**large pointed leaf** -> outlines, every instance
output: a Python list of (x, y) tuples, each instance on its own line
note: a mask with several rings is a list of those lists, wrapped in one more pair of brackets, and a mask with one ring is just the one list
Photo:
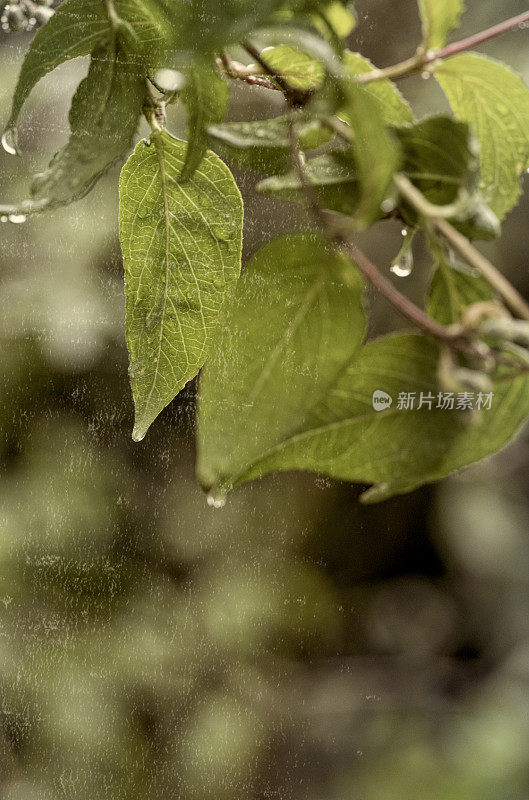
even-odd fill
[(124, 258), (127, 308), (127, 340), (130, 358), (130, 376), (135, 405), (134, 439), (140, 440), (158, 414), (196, 373), (204, 363), (225, 297), (233, 287), (239, 274), (242, 239), (242, 199), (230, 172), (215, 154), (208, 152), (192, 178), (185, 185), (178, 182), (186, 151), (186, 143), (175, 139), (166, 132), (153, 134), (151, 144), (141, 141), (123, 169), (120, 182), (120, 235)]
[[(348, 260), (329, 250), (322, 240), (311, 234), (294, 234), (275, 240), (260, 250), (246, 267), (240, 280), (236, 296), (230, 306), (218, 343), (207, 364), (201, 379), (199, 422), (199, 479), (208, 488), (221, 484), (238, 482), (269, 447), (303, 427), (312, 408), (322, 400), (343, 366), (357, 349), (363, 336), (365, 324), (361, 303), (361, 280)], [(344, 272), (349, 282), (342, 283)]]
[(32, 194), (35, 199), (47, 199), (49, 206), (64, 204), (85, 194), (101, 174), (131, 146), (145, 94), (145, 82), (142, 74), (130, 64), (125, 54), (117, 50), (115, 40), (107, 46), (99, 46), (94, 51), (88, 76), (81, 83), (74, 97), (70, 113), (71, 136), (68, 142), (54, 157), (46, 171), (35, 178), (32, 188)]
[[(14, 95), (8, 128), (15, 128), (22, 107), (33, 88), (41, 78), (66, 61), (90, 54), (99, 43), (109, 43), (114, 34), (106, 12), (103, 0), (65, 0), (46, 24), (38, 31), (25, 57)], [(161, 54), (165, 53), (174, 37), (174, 31), (167, 16), (163, 0), (116, 0), (115, 4), (118, 15), (129, 25), (129, 35), (122, 33), (130, 46), (135, 48), (135, 54), (129, 53), (130, 62), (136, 62), (139, 69), (146, 69), (139, 65), (146, 55), (149, 64), (158, 64)]]
[(482, 188), (485, 200), (500, 219), (516, 204), (520, 193), (520, 176), (529, 166), (529, 91), (519, 76), (505, 65), (478, 54), (463, 54), (447, 60), (436, 69), (435, 75), (446, 94), (457, 118), (469, 124), (479, 139), (481, 150), (480, 158), (481, 164)]
[[(342, 287), (321, 278), (300, 267), (293, 242), (278, 241), (259, 252), (245, 272), (221, 335), (219, 346), (203, 373), (199, 411), (199, 476), (204, 485), (220, 495), (233, 486), (275, 470), (303, 469), (326, 473), (340, 479), (377, 484), (366, 499), (381, 499), (441, 478), (502, 448), (515, 434), (529, 413), (529, 378), (496, 375), (490, 409), (485, 396), (472, 395), (470, 404), (483, 407), (478, 417), (456, 406), (466, 399), (454, 396), (454, 410), (440, 406), (439, 394), (443, 392), (437, 374), (439, 353), (437, 344), (420, 335), (389, 336), (358, 348), (363, 322), (357, 299), (351, 304), (351, 291), (358, 293), (358, 287)], [(413, 407), (406, 410), (399, 401), (399, 395), (413, 395)], [(259, 316), (253, 315), (251, 301), (259, 297)], [(385, 393), (392, 403), (380, 404), (373, 401)], [(307, 250), (303, 260), (322, 262)]]
[(226, 113), (228, 102), (228, 88), (226, 83), (219, 75), (212, 58), (197, 58), (192, 69), (188, 71), (186, 83), (180, 97), (187, 107), (188, 121), (188, 147), (184, 167), (182, 171), (181, 180), (186, 181), (191, 177), (203, 158), (208, 147), (208, 126), (222, 122)]
[(66, 0), (57, 9), (52, 17), (37, 33), (25, 57), (15, 92), (8, 127), (13, 128), (16, 124), (23, 105), (32, 89), (41, 78), (67, 60), (90, 54), (97, 44), (106, 36), (110, 35), (110, 27), (103, 3), (96, 0)]
[[(469, 412), (436, 408), (440, 388), (437, 377), (438, 348), (434, 343), (417, 334), (387, 337), (364, 346), (343, 372), (325, 401), (315, 411), (303, 429), (281, 442), (276, 442), (246, 474), (244, 479), (256, 477), (272, 470), (298, 468), (327, 473), (338, 478), (359, 482), (377, 484), (365, 499), (379, 500), (439, 479), (498, 450), (513, 437), (529, 413), (529, 379), (523, 377), (499, 381), (495, 384), (491, 410), (482, 410), (480, 419), (469, 420)], [(394, 400), (391, 407), (381, 411), (373, 410), (373, 395), (382, 391)], [(399, 410), (398, 399), (400, 393), (415, 395), (414, 410)], [(424, 405), (418, 409), (422, 392), (424, 397), (433, 397), (432, 408)]]
[(453, 29), (459, 25), (460, 19), (464, 9), (464, 5), (463, 0), (418, 0), (423, 27), (423, 39), (426, 50), (436, 50), (444, 47), (449, 33)]

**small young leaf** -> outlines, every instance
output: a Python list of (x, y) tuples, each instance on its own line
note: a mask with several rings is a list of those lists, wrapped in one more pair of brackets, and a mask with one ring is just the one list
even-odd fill
[[(212, 142), (212, 148), (218, 155), (239, 165), (266, 174), (274, 174), (283, 172), (291, 167), (291, 157), (288, 121), (284, 116), (266, 120), (225, 124), (210, 127), (209, 132)], [(315, 121), (302, 121), (295, 124), (301, 150), (307, 150), (317, 148), (332, 139), (331, 131)]]
[(208, 126), (222, 122), (226, 113), (228, 102), (228, 88), (226, 83), (217, 72), (213, 59), (201, 58), (196, 60), (192, 69), (188, 71), (186, 83), (180, 97), (187, 108), (188, 118), (188, 145), (184, 167), (182, 171), (181, 180), (186, 181), (191, 177), (202, 160), (208, 148)]
[(433, 276), (429, 292), (427, 310), (429, 315), (444, 325), (450, 325), (459, 322), (465, 309), (475, 303), (493, 300), (493, 292), (490, 286), (481, 276), (472, 274), (450, 266), (447, 261), (444, 250), (436, 242), (430, 242), (430, 249), (434, 257), (437, 267)]
[[(389, 125), (402, 125), (413, 122), (413, 117), (410, 107), (394, 83), (388, 80), (379, 80), (366, 85), (363, 89), (377, 101), (383, 120)], [(355, 76), (371, 72), (374, 68), (370, 61), (361, 55), (345, 50), (343, 62), (346, 73)]]
[(292, 234), (273, 241), (255, 255), (242, 274), (236, 295), (230, 304), (217, 342), (201, 377), (199, 421), (199, 479), (207, 487), (239, 482), (265, 451), (302, 427), (312, 408), (322, 400), (343, 366), (358, 348), (364, 334), (365, 320), (361, 304), (361, 279), (348, 260), (330, 249), (320, 238), (309, 234)]
[(500, 219), (516, 204), (520, 193), (520, 177), (523, 171), (529, 167), (529, 91), (519, 76), (505, 65), (478, 54), (463, 54), (447, 60), (436, 69), (435, 75), (446, 94), (457, 118), (469, 124), (480, 141), (482, 189), (485, 201)]
[(354, 29), (356, 24), (356, 18), (352, 3), (344, 3), (339, 0), (332, 0), (327, 4), (322, 4), (316, 13), (313, 14), (313, 23), (324, 37), (329, 35), (333, 38), (344, 39), (349, 36)]
[(130, 377), (135, 403), (135, 425), (133, 437), (140, 440), (159, 413), (198, 371), (204, 363), (224, 300), (235, 285), (240, 269), (242, 238), (242, 199), (230, 171), (215, 154), (208, 152), (199, 168), (186, 184), (178, 183), (185, 157), (186, 143), (175, 139), (166, 132), (152, 134), (152, 143), (140, 142), (122, 170), (120, 184), (120, 237), (123, 251), (126, 283), (126, 335), (130, 358)]
[(266, 48), (263, 52), (263, 56), (271, 68), (286, 78), (291, 86), (297, 89), (309, 89), (318, 88), (323, 82), (325, 71), (324, 63), (310, 55), (287, 45), (280, 45)]
[(46, 171), (36, 176), (32, 186), (33, 199), (46, 199), (50, 207), (67, 203), (86, 194), (98, 178), (131, 146), (145, 94), (145, 83), (143, 75), (129, 61), (125, 54), (118, 51), (115, 43), (111, 42), (107, 47), (99, 46), (94, 51), (88, 75), (81, 83), (74, 97), (69, 115), (71, 131), (70, 140), (54, 157)]
[(423, 27), (423, 39), (426, 50), (434, 50), (441, 49), (446, 43), (447, 38), (452, 29), (458, 26), (464, 9), (464, 5), (463, 0), (418, 0)]

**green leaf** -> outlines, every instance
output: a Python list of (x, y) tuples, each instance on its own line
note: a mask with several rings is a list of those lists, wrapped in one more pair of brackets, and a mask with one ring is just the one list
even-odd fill
[(202, 58), (196, 61), (192, 69), (188, 72), (185, 86), (180, 96), (187, 109), (188, 117), (188, 145), (184, 167), (182, 171), (181, 180), (186, 181), (190, 178), (203, 159), (208, 147), (208, 126), (222, 122), (226, 113), (228, 102), (228, 88), (226, 83), (217, 72), (213, 59)]
[(459, 322), (466, 308), (475, 303), (493, 300), (494, 295), (490, 285), (481, 276), (450, 266), (447, 260), (444, 248), (435, 242), (430, 242), (430, 249), (434, 257), (437, 267), (430, 286), (427, 309), (429, 315), (444, 325), (450, 325)]
[(448, 205), (456, 200), (461, 189), (466, 188), (469, 192), (474, 191), (479, 178), (479, 165), (472, 147), (472, 141), (468, 125), (454, 120), (448, 117), (433, 117), (411, 126), (396, 128), (395, 133), (401, 145), (404, 155), (404, 170), (410, 179), (431, 203), (438, 205)]
[[(433, 117), (414, 125), (396, 128), (394, 132), (400, 143), (404, 156), (403, 171), (431, 203), (442, 206), (458, 202), (458, 211), (451, 219), (452, 224), (465, 235), (472, 238), (492, 239), (499, 234), (499, 221), (486, 205), (479, 191), (480, 174), (474, 139), (467, 124), (459, 122), (447, 117)], [(400, 210), (408, 224), (414, 225), (418, 223), (417, 213), (405, 203), (401, 203)]]
[(437, 50), (442, 48), (445, 44), (449, 33), (459, 25), (460, 19), (464, 10), (464, 5), (463, 0), (418, 0), (423, 27), (423, 35), (424, 45), (426, 50)]
[[(212, 140), (212, 148), (222, 157), (244, 167), (266, 174), (282, 173), (291, 167), (291, 159), (288, 121), (286, 117), (278, 117), (267, 120), (226, 124), (209, 127), (209, 134)], [(321, 146), (332, 138), (332, 133), (316, 121), (308, 121), (296, 122), (296, 131), (301, 149), (308, 150)]]
[[(343, 156), (341, 151), (315, 157), (307, 161), (305, 168), (305, 173), (308, 180), (313, 186), (323, 207), (352, 217), (357, 211), (360, 195), (358, 175), (350, 159)], [(270, 177), (260, 182), (257, 187), (258, 192), (287, 200), (305, 203), (306, 199), (297, 172), (291, 171), (284, 175)]]
[(14, 95), (11, 113), (7, 126), (10, 130), (15, 127), (22, 107), (32, 89), (41, 78), (67, 60), (90, 54), (97, 44), (106, 36), (110, 35), (110, 27), (103, 3), (96, 0), (67, 0), (60, 5), (47, 23), (37, 32), (25, 57)]
[(517, 203), (520, 192), (520, 176), (529, 166), (529, 91), (519, 76), (509, 68), (498, 62), (477, 54), (463, 54), (447, 60), (436, 69), (435, 75), (446, 94), (457, 118), (469, 124), (480, 141), (481, 151), (480, 157), (481, 165), (482, 191), (486, 202), (500, 219)]
[(314, 15), (314, 24), (323, 36), (327, 35), (331, 32), (331, 38), (343, 39), (350, 35), (356, 24), (356, 18), (352, 3), (344, 3), (339, 0), (335, 0), (323, 5)]
[(362, 87), (344, 82), (344, 88), (347, 98), (347, 105), (340, 110), (339, 116), (352, 127), (352, 142), (348, 151), (344, 151), (344, 155), (348, 155), (357, 170), (360, 194), (358, 208), (355, 215), (358, 228), (365, 228), (380, 215), (380, 206), (386, 195), (394, 174), (400, 167), (401, 157), (397, 143), (392, 137), (387, 127), (380, 105), (379, 99)]
[[(373, 97), (379, 106), (381, 116), (388, 125), (402, 125), (413, 122), (413, 116), (409, 105), (393, 82), (387, 80), (380, 80), (365, 85), (364, 90)], [(374, 68), (373, 64), (361, 55), (345, 50), (343, 62), (346, 73), (355, 76), (371, 72)]]
[[(231, 314), (230, 332), (224, 331), (220, 352), (229, 351), (229, 359), (214, 361), (204, 371), (199, 417), (199, 475), (206, 487), (214, 486), (214, 493), (226, 492), (233, 486), (277, 470), (303, 469), (327, 474), (338, 479), (377, 484), (365, 497), (366, 501), (380, 500), (437, 480), (500, 449), (514, 436), (529, 413), (529, 378), (497, 378), (491, 410), (483, 410), (480, 417), (470, 419), (469, 412), (436, 408), (440, 388), (437, 377), (438, 345), (417, 334), (390, 336), (370, 343), (348, 355), (343, 352), (342, 313), (335, 304), (325, 312), (324, 320), (334, 320), (325, 333), (323, 322), (317, 336), (304, 332), (304, 355), (280, 359), (279, 348), (265, 337), (260, 351), (250, 350), (255, 335), (250, 327), (250, 345), (245, 337), (247, 320), (240, 311)], [(291, 391), (291, 373), (299, 374), (306, 363), (318, 377), (317, 352), (325, 352), (326, 361), (332, 357), (334, 344), (334, 382), (328, 383), (323, 397), (318, 385), (316, 393)], [(275, 309), (280, 305), (276, 297), (261, 304), (258, 331), (272, 330), (280, 337)], [(266, 394), (252, 392), (257, 375), (269, 375), (267, 364), (274, 360)], [(414, 410), (400, 410), (398, 403), (399, 394), (415, 393)], [(378, 412), (373, 406), (373, 396), (384, 392), (393, 402)], [(280, 330), (287, 336), (292, 323), (286, 315)], [(281, 408), (282, 425), (275, 425), (275, 414)], [(245, 364), (250, 363), (252, 374), (246, 378)], [(431, 398), (432, 408), (424, 404), (424, 398)], [(423, 407), (417, 408), (422, 391)], [(288, 423), (282, 420), (288, 408)]]
[(266, 48), (261, 52), (268, 65), (279, 74), (287, 78), (291, 86), (298, 89), (315, 89), (322, 85), (325, 74), (325, 67), (323, 61), (287, 45), (280, 45)]
[[(15, 129), (21, 109), (32, 89), (41, 78), (61, 64), (71, 59), (88, 55), (100, 44), (108, 43), (115, 34), (107, 16), (103, 0), (66, 0), (57, 9), (48, 22), (38, 31), (25, 57), (14, 95), (8, 129)], [(166, 12), (165, 0), (115, 0), (117, 15), (130, 26), (130, 33), (123, 31), (119, 37), (126, 41), (132, 63), (139, 62), (137, 68), (142, 74), (146, 73), (146, 64), (155, 65), (164, 60), (166, 52), (173, 44), (174, 29)]]
[(54, 157), (46, 171), (35, 178), (32, 187), (33, 199), (47, 199), (49, 206), (64, 204), (84, 195), (101, 175), (131, 146), (145, 94), (145, 81), (135, 68), (131, 70), (128, 58), (111, 43), (108, 47), (98, 46), (93, 54), (88, 75), (81, 83), (73, 99), (70, 115), (71, 136), (68, 142)]
[[(347, 101), (340, 109), (339, 116), (350, 125), (352, 140), (350, 147), (308, 162), (306, 170), (308, 178), (318, 190), (326, 207), (354, 216), (358, 228), (364, 228), (380, 216), (380, 206), (386, 195), (394, 174), (401, 162), (398, 142), (393, 137), (386, 124), (380, 97), (344, 78), (339, 81), (341, 94)], [(258, 188), (262, 191), (297, 200), (302, 198), (299, 177), (293, 172), (283, 178), (272, 178), (261, 183)], [(341, 197), (341, 184), (348, 184), (345, 194)]]
[(258, 252), (243, 271), (234, 300), (230, 303), (216, 346), (209, 359), (201, 378), (199, 420), (199, 478), (206, 487), (237, 483), (269, 447), (303, 427), (313, 407), (322, 400), (343, 366), (359, 346), (364, 333), (365, 321), (361, 303), (361, 281), (359, 275), (346, 258), (329, 249), (320, 238), (310, 234), (292, 234), (273, 241)]
[(166, 132), (152, 134), (152, 143), (140, 142), (122, 170), (120, 185), (120, 237), (123, 251), (126, 283), (126, 333), (130, 359), (130, 377), (135, 403), (135, 425), (133, 437), (139, 441), (158, 414), (199, 370), (205, 361), (225, 298), (234, 287), (239, 273), (242, 241), (242, 199), (230, 171), (215, 154), (208, 152), (192, 178), (185, 185), (177, 182), (185, 159), (186, 143), (175, 139)]

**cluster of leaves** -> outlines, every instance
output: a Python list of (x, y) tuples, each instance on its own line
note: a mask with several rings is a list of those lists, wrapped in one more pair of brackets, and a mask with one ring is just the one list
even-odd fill
[[(62, 205), (84, 195), (104, 172), (129, 149), (142, 113), (151, 125), (150, 139), (139, 143), (123, 168), (120, 183), (120, 233), (125, 267), (127, 340), (135, 408), (134, 439), (141, 440), (159, 413), (203, 366), (198, 410), (199, 478), (217, 504), (234, 485), (274, 470), (307, 469), (374, 485), (366, 497), (377, 500), (437, 479), (504, 446), (529, 414), (529, 379), (523, 373), (451, 354), (449, 376), (446, 353), (435, 340), (419, 334), (391, 335), (366, 344), (362, 276), (342, 243), (349, 234), (392, 216), (425, 233), (436, 265), (426, 311), (431, 319), (446, 326), (459, 324), (477, 302), (493, 307), (489, 284), (459, 264), (428, 218), (398, 190), (397, 174), (417, 188), (427, 207), (438, 207), (454, 229), (469, 238), (491, 239), (499, 234), (500, 222), (519, 198), (521, 173), (529, 167), (529, 93), (518, 75), (506, 66), (473, 52), (443, 58), (442, 49), (462, 14), (462, 0), (419, 0), (425, 38), (413, 68), (424, 66), (443, 88), (454, 114), (417, 121), (395, 84), (361, 55), (347, 50), (343, 42), (356, 24), (352, 5), (334, 0), (185, 0), (66, 0), (33, 40), (22, 68), (4, 141), (16, 148), (16, 127), (24, 102), (39, 79), (69, 58), (91, 55), (90, 69), (71, 102), (69, 141), (34, 181), (25, 212)], [(312, 205), (329, 224), (324, 234), (294, 232), (269, 243), (249, 261), (240, 280), (243, 204), (231, 172), (222, 159), (260, 173), (259, 192)], [(373, 409), (372, 394), (381, 388), (395, 398), (400, 392), (437, 393), (450, 383), (461, 388), (486, 384), (495, 395), (492, 409), (480, 415), (422, 408), (403, 414), (395, 407), (380, 412)], [(232, 77), (284, 92), (285, 114), (269, 120), (224, 123)], [(188, 143), (175, 139), (165, 128), (165, 104), (180, 99), (188, 112)], [(232, 59), (245, 49), (258, 60), (251, 66)]]

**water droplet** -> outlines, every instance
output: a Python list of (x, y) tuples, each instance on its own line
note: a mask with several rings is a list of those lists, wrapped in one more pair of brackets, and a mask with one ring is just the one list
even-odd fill
[(414, 232), (407, 229), (402, 229), (401, 233), (405, 237), (403, 244), (399, 253), (393, 262), (390, 271), (398, 277), (408, 277), (412, 272), (414, 263), (412, 247), (414, 236)]
[(134, 428), (132, 434), (132, 439), (136, 442), (141, 442), (145, 437), (146, 433), (147, 432), (139, 428), (135, 427)]
[(7, 222), (8, 221), (8, 217), (5, 215), (3, 215), (0, 217), (0, 221), (3, 223)]
[(431, 78), (431, 72), (424, 70), (421, 74), (422, 79), (427, 80)]
[(405, 263), (401, 264), (396, 263), (391, 266), (390, 271), (398, 277), (408, 277), (411, 273), (413, 269), (413, 265), (407, 264)]
[(6, 153), (13, 155), (18, 155), (16, 129), (12, 128), (8, 128), (3, 134), (1, 138), (1, 142), (2, 146)]
[(207, 498), (207, 503), (210, 508), (220, 509), (224, 507), (226, 503), (226, 497), (217, 497), (211, 494)]
[(16, 224), (20, 224), (24, 223), (27, 219), (27, 216), (24, 214), (11, 214), (8, 216), (8, 220), (12, 223)]
[(181, 90), (185, 84), (185, 77), (181, 72), (170, 69), (161, 69), (155, 74), (154, 78), (155, 84), (164, 92), (175, 92)]
[(386, 198), (381, 204), (381, 211), (386, 214), (390, 213), (395, 209), (396, 205), (395, 201), (391, 198)]

